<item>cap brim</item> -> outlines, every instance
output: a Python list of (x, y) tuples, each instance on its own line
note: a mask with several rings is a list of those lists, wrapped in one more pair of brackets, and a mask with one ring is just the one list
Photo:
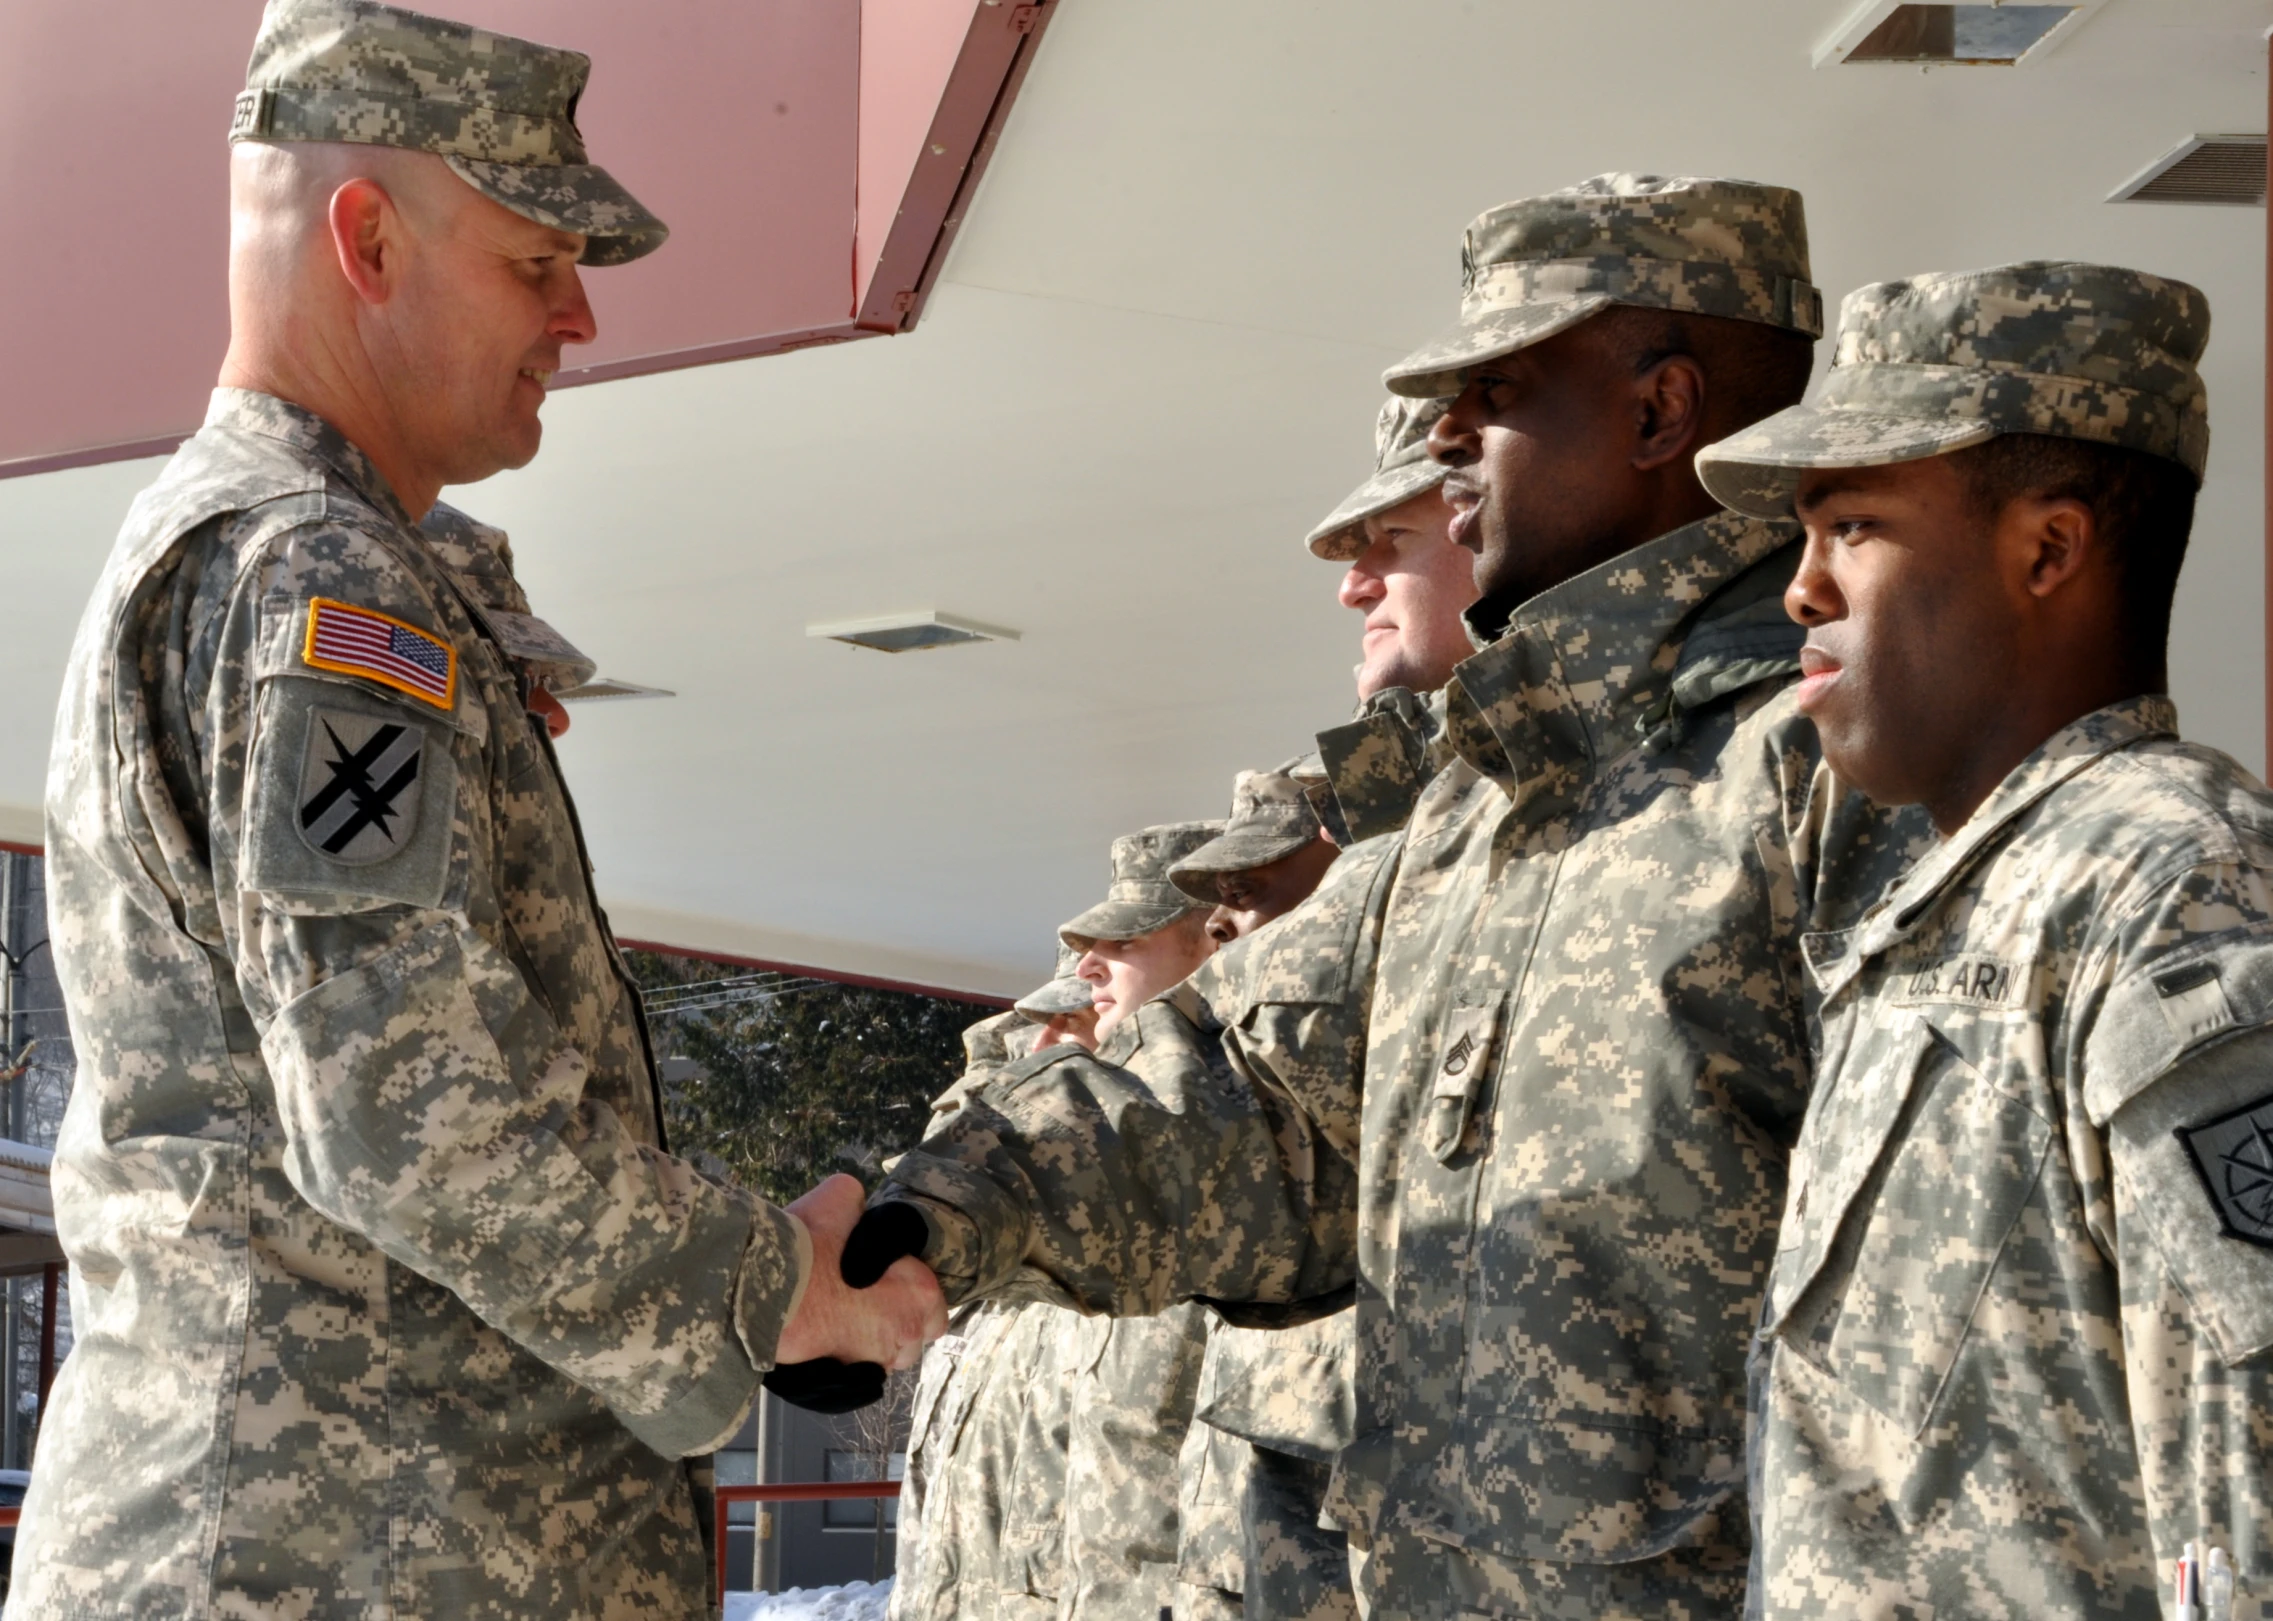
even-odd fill
[(1203, 846), (1168, 870), (1170, 879), (1181, 891), (1210, 906), (1221, 903), (1215, 880), (1222, 875), (1251, 871), (1299, 852), (1316, 838), (1316, 829), (1304, 833), (1274, 832), (1259, 828), (1241, 832), (1227, 833)]
[(1457, 394), (1464, 384), (1465, 374), (1477, 365), (1513, 353), (1570, 328), (1615, 301), (1607, 294), (1595, 293), (1551, 302), (1520, 305), (1470, 315), (1383, 373), (1383, 383), (1393, 393), (1414, 399)]
[(1698, 452), (1695, 470), (1709, 494), (1724, 506), (1753, 517), (1791, 517), (1801, 474), (1811, 469), (1883, 466), (1927, 458), (1984, 442), (2000, 432), (1996, 425), (1976, 419), (1930, 419), (1843, 408), (1804, 406), (1791, 407)]
[(1166, 927), (1199, 908), (1200, 902), (1176, 905), (1161, 902), (1109, 901), (1096, 905), (1060, 927), (1059, 938), (1065, 945), (1085, 953), (1099, 941), (1134, 939)]
[(1088, 982), (1071, 977), (1054, 979), (1013, 1004), (1016, 1011), (1037, 1022), (1046, 1022), (1049, 1018), (1083, 1011), (1093, 1006), (1093, 988)]
[(1440, 464), (1425, 459), (1376, 472), (1305, 538), (1310, 552), (1323, 560), (1349, 561), (1364, 550), (1363, 526), (1364, 522), (1442, 484), (1448, 470)]
[(594, 165), (535, 165), (477, 161), (446, 153), (443, 160), (469, 185), (516, 214), (548, 227), (585, 236), (589, 240), (581, 262), (585, 267), (624, 264), (652, 252), (666, 240), (669, 228), (602, 169)]

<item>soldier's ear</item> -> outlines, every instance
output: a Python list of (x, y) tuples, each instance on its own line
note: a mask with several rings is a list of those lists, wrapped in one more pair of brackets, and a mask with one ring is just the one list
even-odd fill
[(2009, 546), (2015, 550), (2023, 587), (2033, 597), (2046, 600), (2066, 589), (2097, 561), (2104, 545), (2090, 504), (2069, 496), (2020, 496), (2009, 502), (1998, 523), (2000, 549)]
[(373, 179), (356, 176), (339, 185), (329, 201), (327, 216), (334, 251), (341, 273), (359, 299), (368, 304), (384, 304), (391, 296), (400, 272), (399, 260), (404, 247), (403, 222), (389, 194)]
[(1685, 461), (1698, 446), (1706, 402), (1706, 377), (1702, 365), (1691, 355), (1676, 354), (1663, 357), (1634, 380), (1637, 436), (1632, 465), (1639, 471), (1650, 471), (1677, 461)]

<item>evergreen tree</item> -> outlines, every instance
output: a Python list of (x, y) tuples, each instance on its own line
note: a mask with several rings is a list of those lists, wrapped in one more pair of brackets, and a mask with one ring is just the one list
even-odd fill
[[(673, 1150), (781, 1204), (791, 1201), (829, 1174), (845, 1170), (873, 1183), (885, 1159), (915, 1144), (927, 1119), (929, 1102), (962, 1071), (961, 1031), (989, 1010), (961, 1001), (819, 981), (785, 978), (740, 989), (749, 999), (661, 1014), (652, 1020), (657, 1057), (664, 1061), (666, 1125)], [(695, 959), (644, 951), (626, 953), (639, 984), (669, 1002), (704, 999), (688, 989), (737, 976), (737, 971)]]

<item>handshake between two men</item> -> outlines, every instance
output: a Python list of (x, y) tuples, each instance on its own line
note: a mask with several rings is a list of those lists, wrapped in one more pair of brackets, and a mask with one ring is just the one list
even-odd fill
[(812, 1239), (812, 1263), (804, 1290), (784, 1327), (766, 1386), (784, 1400), (823, 1413), (839, 1413), (867, 1405), (882, 1396), (886, 1371), (914, 1367), (927, 1343), (945, 1333), (948, 1310), (936, 1277), (919, 1258), (927, 1234), (922, 1216), (904, 1203), (866, 1209), (866, 1194), (857, 1178), (841, 1174), (828, 1178), (787, 1207)]

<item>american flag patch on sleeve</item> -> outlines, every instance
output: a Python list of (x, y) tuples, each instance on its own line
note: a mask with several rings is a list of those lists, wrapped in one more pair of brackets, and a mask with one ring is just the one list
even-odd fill
[(304, 663), (313, 668), (358, 676), (381, 683), (448, 711), (454, 703), (456, 650), (447, 643), (415, 627), (375, 611), (321, 598), (311, 601), (303, 653)]

